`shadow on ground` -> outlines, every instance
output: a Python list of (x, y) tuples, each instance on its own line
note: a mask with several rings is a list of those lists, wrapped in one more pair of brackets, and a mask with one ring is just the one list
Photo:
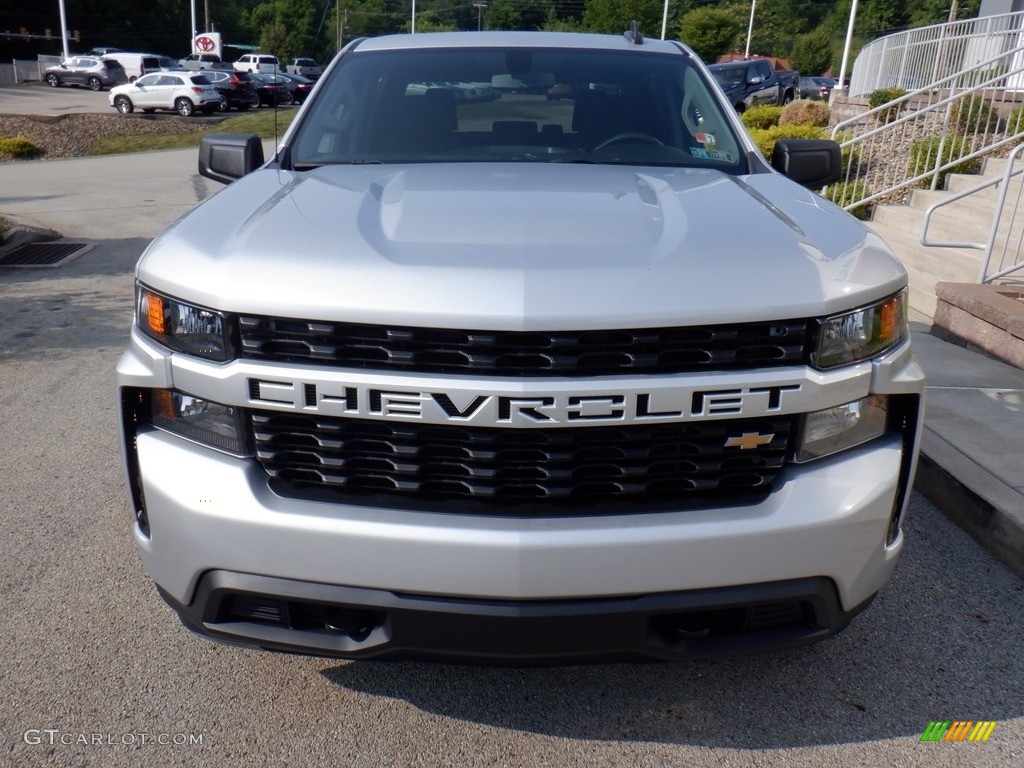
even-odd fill
[[(896, 574), (872, 606), (842, 634), (817, 646), (785, 652), (712, 661), (667, 664), (518, 669), (401, 663), (353, 663), (332, 667), (322, 673), (335, 684), (354, 691), (405, 700), (425, 711), (474, 723), (572, 739), (644, 741), (742, 749), (791, 748), (920, 736), (930, 720), (982, 719), (1003, 720), (1024, 715), (1020, 693), (1024, 672), (1024, 583), (936, 512), (920, 512), (926, 505), (916, 502), (907, 529), (908, 544)], [(958, 578), (951, 582), (948, 557), (959, 562)]]
[(149, 240), (134, 238), (100, 242), (71, 262), (59, 267), (23, 269), (1, 268), (0, 276), (0, 361), (22, 360), (37, 361), (68, 356), (69, 350), (90, 347), (124, 346), (127, 342), (133, 311), (133, 268)]

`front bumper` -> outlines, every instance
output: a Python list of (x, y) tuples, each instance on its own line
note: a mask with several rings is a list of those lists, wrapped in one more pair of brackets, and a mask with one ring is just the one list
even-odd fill
[(847, 612), (840, 608), (833, 584), (824, 578), (622, 598), (538, 601), (457, 600), (296, 581), (213, 570), (201, 578), (196, 598), (188, 606), (161, 592), (189, 629), (221, 642), (279, 651), (351, 658), (427, 658), (490, 663), (548, 663), (663, 660), (767, 650), (815, 643), (843, 629), (871, 598)]
[[(266, 474), (255, 461), (225, 454), (148, 426), (124, 430), (129, 486), (145, 507), (148, 530), (135, 526), (136, 543), (148, 572), (188, 627), (217, 639), (261, 647), (345, 657), (418, 656), (499, 660), (662, 658), (794, 645), (822, 639), (842, 628), (886, 584), (903, 545), (902, 535), (889, 529), (902, 513), (916, 454), (921, 419), (915, 414), (916, 426), (822, 460), (787, 467), (779, 474), (774, 492), (758, 504), (628, 514), (540, 518), (475, 515), (285, 498), (272, 492)], [(172, 387), (174, 362), (149, 344), (134, 344), (118, 366), (122, 386)], [(872, 366), (871, 391), (921, 395), (924, 381), (907, 348)]]

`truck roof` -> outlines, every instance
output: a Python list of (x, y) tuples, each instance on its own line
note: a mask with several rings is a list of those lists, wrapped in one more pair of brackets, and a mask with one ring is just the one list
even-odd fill
[(642, 44), (638, 45), (631, 42), (623, 35), (559, 32), (496, 31), (492, 32), (447, 32), (394, 35), (363, 39), (357, 42), (359, 51), (380, 50), (441, 48), (521, 47), (621, 50), (633, 49), (645, 51), (678, 54), (683, 51), (690, 52), (685, 45), (676, 41), (663, 41), (656, 38), (644, 38)]

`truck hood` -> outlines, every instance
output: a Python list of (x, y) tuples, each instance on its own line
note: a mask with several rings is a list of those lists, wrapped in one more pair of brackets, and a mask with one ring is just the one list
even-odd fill
[(821, 198), (773, 172), (737, 177), (707, 170), (525, 163), (331, 166), (298, 174), (265, 167), (230, 185), (175, 222), (151, 244), (139, 262), (138, 279), (154, 288), (201, 305), (235, 312), (361, 322), (518, 330), (657, 326), (817, 316), (847, 309), (899, 290), (906, 282), (905, 271), (882, 241), (859, 222)]

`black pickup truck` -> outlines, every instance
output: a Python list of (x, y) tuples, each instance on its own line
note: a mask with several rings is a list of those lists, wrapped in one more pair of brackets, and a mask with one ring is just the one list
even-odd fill
[(800, 76), (798, 71), (788, 70), (775, 70), (768, 59), (751, 59), (714, 64), (709, 67), (715, 79), (737, 111), (741, 113), (749, 107), (763, 104), (782, 106), (794, 100), (797, 96)]

